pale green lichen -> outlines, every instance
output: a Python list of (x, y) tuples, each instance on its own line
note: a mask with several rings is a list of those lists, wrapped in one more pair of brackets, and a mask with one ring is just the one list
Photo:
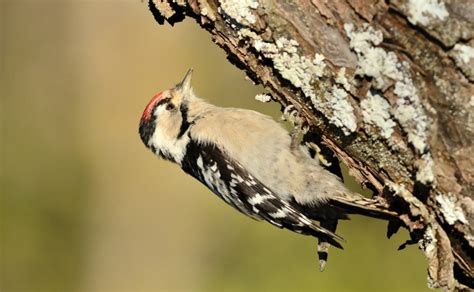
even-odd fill
[(398, 60), (397, 56), (392, 52), (387, 52), (383, 49), (376, 46), (383, 42), (383, 35), (381, 31), (374, 30), (373, 28), (365, 24), (361, 30), (355, 31), (353, 24), (345, 24), (344, 27), (346, 33), (350, 40), (350, 47), (357, 53), (358, 63), (356, 70), (356, 75), (374, 77), (374, 87), (378, 89), (384, 89), (388, 80), (401, 80), (403, 76), (401, 69), (402, 64)]
[(392, 109), (392, 113), (407, 134), (408, 140), (418, 152), (423, 154), (416, 176), (417, 180), (425, 184), (434, 183), (434, 178), (433, 169), (434, 163), (431, 154), (425, 152), (428, 147), (428, 118), (425, 113), (421, 104), (416, 87), (414, 85), (411, 78), (407, 77), (402, 81), (397, 81), (395, 85), (394, 93), (399, 97), (394, 108)]
[(409, 0), (407, 4), (408, 14), (408, 19), (410, 23), (415, 24), (419, 23), (423, 25), (429, 25), (431, 21), (435, 19), (442, 20), (446, 19), (449, 15), (444, 2), (436, 0)]
[(354, 114), (352, 105), (348, 102), (348, 95), (345, 90), (335, 86), (329, 91), (322, 98), (316, 94), (313, 84), (323, 75), (326, 65), (324, 62), (324, 56), (320, 54), (315, 54), (313, 58), (302, 56), (298, 53), (299, 44), (294, 40), (289, 40), (283, 37), (278, 38), (274, 43), (262, 41), (261, 38), (256, 38), (250, 33), (245, 31), (240, 34), (252, 37), (254, 41), (253, 45), (255, 49), (273, 62), (274, 67), (284, 79), (288, 80), (294, 87), (301, 89), (304, 95), (311, 99), (316, 108), (324, 113), (328, 118), (330, 122), (337, 126), (342, 128), (343, 132), (347, 135), (356, 130), (356, 119)]
[(366, 96), (368, 97), (361, 102), (361, 107), (363, 118), (366, 123), (371, 124), (377, 126), (380, 131), (382, 138), (389, 139), (393, 132), (396, 125), (394, 121), (391, 119), (390, 110), (390, 105), (384, 98), (377, 94), (372, 94), (369, 90)]
[(342, 67), (338, 72), (335, 80), (337, 84), (341, 85), (345, 90), (349, 92), (351, 87), (351, 86), (345, 74), (346, 72), (346, 68), (344, 67)]
[(305, 95), (311, 98), (315, 95), (312, 84), (312, 81), (316, 80), (323, 75), (323, 71), (326, 65), (323, 61), (325, 57), (316, 53), (313, 59), (304, 56), (300, 56), (297, 49), (299, 45), (296, 41), (281, 37), (273, 43), (263, 41), (260, 39), (256, 39), (253, 45), (256, 50), (260, 52), (266, 57), (272, 60), (275, 69), (280, 73), (282, 77), (290, 82), (294, 86), (301, 89)]
[(422, 183), (427, 184), (432, 183), (435, 179), (433, 171), (434, 163), (430, 153), (427, 153), (422, 155), (422, 159), (419, 163), (418, 168), (416, 175), (416, 180)]
[(261, 102), (266, 103), (271, 101), (271, 96), (267, 94), (257, 94), (255, 97), (256, 100)]
[(468, 224), (468, 221), (461, 207), (457, 205), (456, 197), (450, 194), (437, 194), (435, 198), (440, 207), (442, 213), (448, 224), (452, 225), (459, 221), (464, 224)]
[(383, 33), (374, 29), (370, 26), (368, 24), (364, 24), (362, 30), (355, 31), (353, 23), (344, 23), (344, 29), (346, 33), (350, 40), (350, 47), (357, 53), (363, 54), (366, 51), (371, 48), (375, 45), (379, 45), (383, 40)]
[(239, 23), (244, 24), (254, 24), (256, 21), (256, 17), (252, 10), (258, 9), (259, 3), (257, 0), (219, 0), (221, 10), (227, 15)]
[(453, 49), (456, 53), (456, 54), (464, 63), (469, 64), (470, 60), (474, 58), (474, 48), (470, 46), (461, 44), (456, 44)]
[(402, 127), (407, 134), (409, 142), (412, 144), (419, 153), (423, 153), (427, 147), (428, 129), (428, 119), (423, 109), (418, 95), (418, 91), (414, 85), (412, 79), (406, 76), (403, 81), (396, 81), (395, 86), (394, 93), (400, 98), (396, 100), (396, 104), (392, 112), (395, 117), (399, 122)]
[(375, 46), (380, 44), (383, 40), (383, 33), (365, 24), (362, 29), (355, 31), (353, 24), (346, 24), (344, 27), (347, 34), (350, 39), (350, 46), (356, 52), (358, 59), (358, 65), (355, 73), (362, 76), (368, 76), (374, 78), (374, 87), (377, 89), (382, 89), (395, 81), (395, 88), (394, 93), (399, 97), (393, 110), (392, 113), (402, 126), (403, 130), (407, 133), (409, 142), (416, 148), (419, 153), (423, 153), (427, 147), (428, 125), (428, 119), (420, 102), (417, 89), (414, 85), (407, 63), (399, 61), (397, 56), (392, 52), (387, 52), (383, 49)]
[(428, 225), (423, 236), (423, 238), (420, 242), (420, 246), (424, 251), (427, 255), (431, 255), (436, 248), (436, 244), (437, 242), (436, 238), (435, 233), (432, 226)]
[(255, 40), (253, 41), (261, 40), (261, 37), (253, 31), (247, 28), (243, 28), (239, 30), (238, 29), (237, 35), (238, 33), (239, 38), (246, 40), (246, 39)]
[(353, 111), (354, 111), (352, 104), (348, 100), (348, 95), (345, 90), (334, 85), (330, 91), (326, 92), (325, 97), (325, 101), (321, 101), (316, 98), (311, 98), (314, 105), (319, 105), (329, 111), (332, 111), (332, 113), (329, 117), (329, 121), (333, 124), (342, 129), (345, 135), (348, 135), (356, 130), (357, 128), (356, 118)]

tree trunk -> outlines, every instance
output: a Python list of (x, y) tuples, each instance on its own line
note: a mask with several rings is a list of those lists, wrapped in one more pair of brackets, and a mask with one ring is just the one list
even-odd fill
[[(418, 243), (428, 259), (428, 286), (448, 290), (473, 288), (473, 262), (474, 248), (473, 226), (473, 149), (474, 126), (473, 119), (474, 97), (474, 5), (468, 0), (393, 0), (381, 1), (343, 0), (335, 1), (313, 0), (167, 0), (150, 0), (150, 8), (160, 25), (166, 21), (173, 24), (188, 16), (193, 18), (212, 35), (214, 42), (226, 51), (231, 62), (246, 72), (254, 82), (263, 84), (275, 99), (286, 108), (295, 108), (301, 124), (319, 137), (349, 169), (351, 174), (362, 184), (374, 191), (373, 207), (394, 215), (399, 220), (390, 219), (388, 235), (394, 234), (401, 223), (410, 233), (412, 239), (408, 243)], [(353, 201), (354, 206), (362, 206), (368, 202)]]

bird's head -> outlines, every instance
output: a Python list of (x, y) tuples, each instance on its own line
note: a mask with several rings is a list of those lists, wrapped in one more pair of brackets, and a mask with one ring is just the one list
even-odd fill
[[(163, 91), (154, 95), (145, 108), (140, 120), (139, 129), (140, 136), (144, 144), (149, 148), (160, 148), (158, 144), (162, 143), (167, 141), (155, 141), (158, 140), (169, 140), (176, 139), (179, 135), (183, 124), (187, 123), (187, 101), (193, 94), (191, 84), (192, 69), (189, 69), (183, 80), (171, 89)], [(159, 138), (155, 136), (159, 129)]]

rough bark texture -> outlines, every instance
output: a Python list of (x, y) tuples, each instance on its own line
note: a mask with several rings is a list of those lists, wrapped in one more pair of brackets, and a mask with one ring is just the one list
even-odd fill
[(323, 141), (350, 170), (351, 175), (374, 192), (374, 199), (350, 202), (359, 206), (367, 204), (400, 220), (390, 220), (388, 235), (393, 234), (401, 224), (409, 230), (412, 239), (407, 243), (418, 243), (428, 259), (428, 285), (448, 290), (473, 288), (473, 257), (474, 253), (473, 220), (474, 130), (473, 116), (474, 102), (474, 6), (470, 0), (378, 1), (346, 0), (335, 1), (313, 0), (198, 0), (180, 1), (150, 0), (150, 8), (159, 23), (181, 21), (186, 15), (193, 18), (212, 35), (214, 42), (227, 52), (229, 60), (247, 73), (254, 82), (263, 84), (275, 99), (286, 108), (292, 106), (297, 112), (301, 123), (320, 136)]

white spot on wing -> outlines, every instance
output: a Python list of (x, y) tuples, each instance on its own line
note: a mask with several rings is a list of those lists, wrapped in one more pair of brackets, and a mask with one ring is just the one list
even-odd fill
[(200, 170), (202, 174), (202, 178), (204, 182), (208, 187), (210, 189), (227, 203), (241, 212), (253, 218), (257, 219), (261, 219), (258, 215), (259, 210), (254, 207), (253, 210), (247, 208), (242, 202), (239, 198), (237, 190), (233, 187), (238, 183), (243, 181), (242, 177), (237, 175), (233, 175), (234, 179), (230, 182), (230, 189), (226, 184), (221, 178), (219, 170), (216, 162), (211, 166), (207, 165), (206, 166), (202, 156), (200, 155), (197, 160), (197, 165)]
[(228, 204), (231, 204), (232, 200), (228, 189), (220, 178), (220, 174), (217, 170), (217, 165), (215, 173), (212, 171), (212, 167), (209, 168), (204, 165), (203, 161), (202, 156), (199, 156), (197, 160), (197, 165), (200, 169), (205, 183), (213, 192), (219, 194), (219, 196), (223, 198)]
[(242, 182), (244, 181), (242, 177), (240, 175), (236, 175), (233, 173), (231, 173), (231, 177), (232, 179), (237, 181), (238, 182)]
[(278, 211), (274, 213), (270, 213), (269, 215), (274, 218), (282, 218), (286, 217), (287, 213), (287, 209), (282, 209), (278, 210)]
[(272, 195), (263, 195), (263, 196), (257, 193), (252, 197), (248, 199), (248, 201), (251, 205), (255, 205), (260, 204), (266, 200), (275, 197)]
[(252, 180), (248, 180), (244, 182), (249, 186), (252, 186), (258, 184), (254, 181)]

